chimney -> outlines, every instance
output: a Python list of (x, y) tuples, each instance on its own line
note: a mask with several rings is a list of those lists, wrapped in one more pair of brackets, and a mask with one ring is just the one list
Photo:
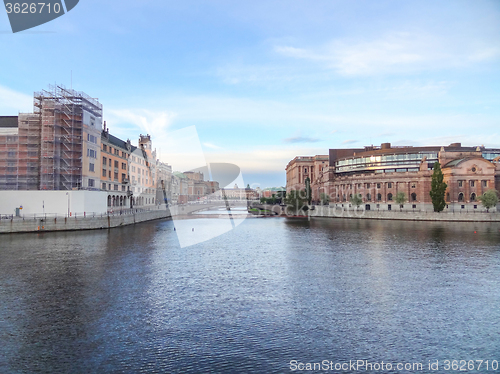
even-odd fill
[(381, 149), (390, 149), (391, 147), (391, 143), (382, 143), (381, 145)]
[(106, 121), (104, 121), (104, 131), (106, 131)]

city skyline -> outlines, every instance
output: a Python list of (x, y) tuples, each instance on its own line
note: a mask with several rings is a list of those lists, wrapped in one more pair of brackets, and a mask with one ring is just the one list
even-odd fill
[[(6, 52), (1, 61), (0, 116), (32, 111), (33, 92), (56, 82), (97, 97), (104, 107), (103, 117), (114, 136), (135, 141), (139, 133), (150, 133), (157, 150), (167, 154), (168, 133), (195, 125), (207, 162), (231, 162), (241, 166), (245, 183), (267, 187), (285, 184), (285, 166), (297, 155), (325, 155), (329, 148), (348, 148), (390, 142), (395, 145), (433, 145), (460, 142), (468, 146), (499, 147), (499, 56), (500, 6), (495, 1), (404, 4), (395, 1), (373, 2), (282, 2), (239, 4), (223, 1), (207, 3), (121, 2), (119, 6), (86, 0), (65, 16), (31, 30), (12, 35), (6, 12), (0, 18), (0, 46)], [(162, 159), (182, 171), (177, 160)]]

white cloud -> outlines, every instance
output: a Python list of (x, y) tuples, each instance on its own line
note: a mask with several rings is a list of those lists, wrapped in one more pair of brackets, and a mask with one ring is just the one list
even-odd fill
[(500, 54), (500, 47), (475, 40), (464, 40), (460, 42), (432, 35), (404, 33), (392, 33), (381, 38), (370, 40), (337, 39), (325, 45), (314, 48), (299, 48), (292, 46), (276, 46), (274, 50), (279, 54), (293, 58), (314, 61), (328, 69), (332, 69), (343, 75), (370, 75), (388, 73), (395, 73), (440, 68), (465, 66), (471, 63), (492, 60), (498, 58)]
[(202, 144), (207, 147), (213, 149), (221, 149), (221, 147), (213, 144), (212, 143), (204, 142)]
[(4, 86), (0, 86), (0, 115), (16, 115), (20, 112), (29, 113), (33, 111), (33, 97), (13, 90)]
[(108, 109), (106, 112), (106, 117), (110, 125), (118, 124), (119, 125), (123, 124), (136, 126), (141, 130), (150, 134), (155, 134), (163, 132), (171, 125), (172, 121), (176, 116), (176, 114), (168, 111), (152, 111), (144, 109), (138, 109), (134, 110), (128, 109)]

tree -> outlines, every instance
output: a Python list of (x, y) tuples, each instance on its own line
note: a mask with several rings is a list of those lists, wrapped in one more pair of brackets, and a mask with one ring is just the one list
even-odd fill
[(305, 180), (305, 186), (306, 198), (309, 205), (311, 204), (312, 194), (312, 190), (310, 184), (310, 179), (308, 176)]
[(362, 203), (362, 198), (360, 194), (354, 194), (350, 199), (351, 204), (354, 205), (357, 209)]
[(406, 194), (405, 196), (404, 192), (399, 192), (396, 194), (395, 201), (398, 205), (399, 204), (400, 208), (401, 209), (406, 202), (407, 201)]
[(489, 213), (489, 209), (496, 206), (498, 202), (498, 191), (494, 190), (495, 189), (490, 189), (477, 198), (481, 203), (487, 210)]
[(302, 197), (301, 191), (293, 190), (291, 190), (287, 195), (285, 199), (287, 213), (291, 213), (297, 215), (298, 215), (299, 211), (303, 209), (304, 212), (308, 210), (307, 202), (306, 198)]
[(439, 212), (443, 211), (446, 205), (445, 198), (445, 193), (447, 186), (447, 184), (443, 182), (444, 177), (439, 162), (434, 163), (431, 185), (430, 195), (434, 209), (434, 212)]
[(329, 195), (325, 193), (321, 193), (320, 196), (321, 204), (324, 205), (328, 205), (330, 201), (330, 199)]

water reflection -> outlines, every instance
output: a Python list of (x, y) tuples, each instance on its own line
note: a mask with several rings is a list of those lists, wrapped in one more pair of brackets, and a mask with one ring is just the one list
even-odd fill
[(249, 219), (230, 232), (206, 242), (186, 248), (180, 246), (171, 221), (151, 222), (108, 231), (14, 235), (3, 236), (0, 253), (0, 372), (229, 372), (286, 372), (290, 359), (309, 361), (363, 359), (393, 361), (422, 361), (460, 357), (494, 358), (500, 342), (500, 290), (498, 277), (500, 266), (500, 234), (498, 224), (409, 222), (316, 219), (310, 220)]

